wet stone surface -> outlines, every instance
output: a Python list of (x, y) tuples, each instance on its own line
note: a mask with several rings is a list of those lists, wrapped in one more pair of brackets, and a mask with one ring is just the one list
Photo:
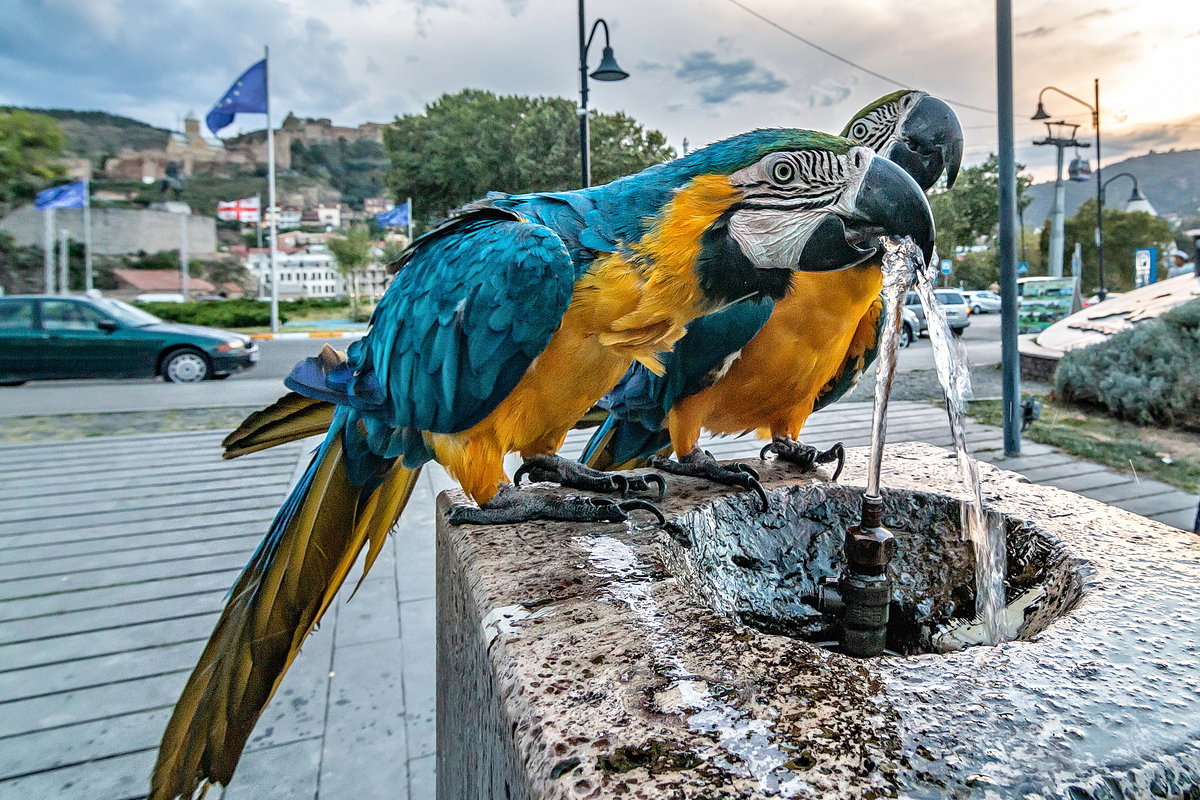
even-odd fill
[[(1041, 584), (1046, 597), (1028, 607), (1020, 639), (995, 647), (856, 660), (772, 629), (818, 638), (822, 635), (805, 598), (820, 577), (840, 569), (839, 531), (863, 481), (866, 451), (852, 450), (839, 486), (826, 483), (824, 472), (799, 475), (785, 465), (764, 468), (772, 508), (761, 516), (750, 499), (688, 479), (673, 479), (665, 507), (691, 534), (688, 548), (651, 525), (539, 523), (484, 528), (444, 524), (447, 504), (466, 501), (454, 492), (442, 496), (439, 523), (439, 777), (441, 797), (577, 798), (942, 797), (1102, 798), (1183, 796), (1200, 788), (1200, 540), (1175, 529), (981, 464), (987, 510), (1004, 515), (1009, 533), (1010, 597)], [(958, 540), (957, 499), (965, 496), (952, 455), (925, 444), (891, 446), (884, 461), (885, 521), (900, 541), (897, 599), (915, 609), (925, 598), (930, 616), (967, 614), (971, 605), (970, 546)]]

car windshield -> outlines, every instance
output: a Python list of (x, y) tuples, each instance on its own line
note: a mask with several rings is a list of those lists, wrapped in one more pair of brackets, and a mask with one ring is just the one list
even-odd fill
[(122, 324), (132, 327), (139, 327), (159, 323), (163, 321), (154, 315), (126, 303), (109, 298), (97, 298), (92, 302), (99, 308), (113, 317)]
[(946, 305), (962, 305), (966, 302), (961, 293), (949, 291), (938, 291), (935, 294), (939, 302)]

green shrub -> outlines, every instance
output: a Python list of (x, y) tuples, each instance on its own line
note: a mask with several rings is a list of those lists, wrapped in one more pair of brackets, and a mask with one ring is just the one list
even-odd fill
[[(270, 306), (268, 302), (249, 299), (232, 299), (181, 303), (139, 303), (139, 307), (165, 320), (183, 323), (224, 328), (253, 327), (266, 326), (270, 324)], [(287, 317), (283, 309), (285, 304), (280, 303), (280, 322), (286, 322)]]
[(1153, 320), (1138, 324), (1094, 346), (1065, 353), (1056, 372), (1056, 390), (1060, 397), (1071, 402), (1101, 407), (1116, 417), (1140, 424), (1156, 424), (1200, 430), (1200, 308), (1200, 300), (1194, 300)]

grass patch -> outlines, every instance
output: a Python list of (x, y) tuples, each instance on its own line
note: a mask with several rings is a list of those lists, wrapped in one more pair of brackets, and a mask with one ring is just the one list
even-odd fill
[[(1139, 476), (1156, 479), (1191, 493), (1200, 491), (1200, 435), (1176, 429), (1144, 427), (1117, 420), (1109, 416), (1084, 410), (1040, 396), (1044, 405), (1041, 418), (1023, 432), (1022, 436), (1033, 441), (1057, 447), (1069, 454), (1107, 466), (1127, 474), (1134, 472)], [(982, 400), (969, 403), (968, 414), (981, 423), (1003, 426), (1001, 400)]]
[(131, 435), (206, 430), (226, 430), (235, 428), (250, 413), (257, 409), (250, 407), (218, 408), (144, 412), (124, 412), (97, 414), (71, 414), (47, 416), (26, 416), (5, 418), (4, 425), (0, 427), (0, 441), (13, 442), (80, 439), (90, 437)]

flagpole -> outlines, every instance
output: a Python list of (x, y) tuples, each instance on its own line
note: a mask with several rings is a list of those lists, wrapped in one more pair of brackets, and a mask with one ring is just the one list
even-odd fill
[(54, 208), (43, 209), (44, 217), (44, 290), (47, 295), (55, 295), (54, 251), (55, 247), (54, 224)]
[(413, 216), (412, 197), (407, 197), (406, 201), (408, 213), (408, 224), (407, 228), (408, 238), (408, 244), (411, 245), (413, 238)]
[(277, 253), (277, 213), (275, 157), (269, 98), (270, 94), (269, 83), (269, 48), (264, 45), (264, 60), (266, 68), (266, 116), (268, 173), (269, 243), (269, 257), (271, 284), (270, 317), (272, 332), (278, 332), (280, 327), (279, 312)]
[(84, 202), (83, 213), (84, 241), (85, 293), (90, 294), (94, 288), (94, 279), (92, 255), (92, 235), (90, 205), (90, 178), (84, 178)]
[(68, 249), (69, 235), (66, 228), (60, 229), (59, 253), (59, 280), (58, 295), (67, 295), (69, 291), (68, 260)]
[(263, 246), (262, 237), (262, 218), (261, 195), (256, 195), (256, 204), (258, 208), (259, 217), (255, 222), (257, 241), (257, 249), (261, 250)]
[(189, 259), (188, 223), (190, 214), (190, 209), (188, 213), (180, 212), (180, 261), (181, 283), (181, 294), (185, 302), (189, 300), (189, 287), (188, 283), (189, 275), (188, 263)]

